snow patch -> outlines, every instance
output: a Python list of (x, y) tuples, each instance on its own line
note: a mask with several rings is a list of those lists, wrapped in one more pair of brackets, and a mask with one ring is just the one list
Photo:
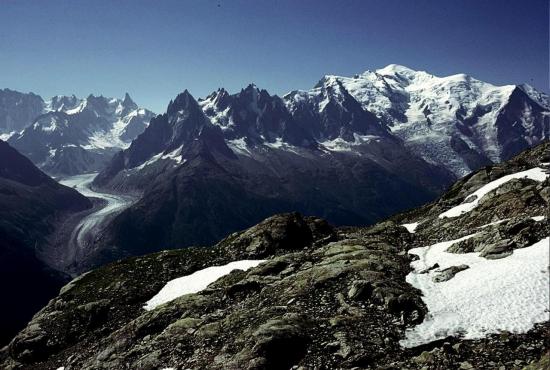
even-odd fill
[(0, 140), (4, 141), (8, 141), (12, 136), (16, 134), (16, 131), (12, 131), (14, 132), (0, 134)]
[(508, 175), (502, 177), (485, 185), (466, 198), (466, 201), (473, 198), (473, 201), (466, 202), (454, 207), (439, 215), (439, 218), (447, 218), (457, 217), (472, 210), (477, 207), (481, 198), (493, 190), (494, 190), (513, 179), (518, 179), (525, 178), (541, 182), (543, 182), (549, 175), (546, 171), (539, 167), (536, 167), (531, 169)]
[[(423, 300), (427, 307), (429, 313), (421, 324), (407, 330), (405, 339), (399, 343), (405, 347), (413, 347), (441, 339), (451, 335), (463, 335), (465, 339), (475, 339), (482, 338), (489, 334), (507, 331), (518, 333), (527, 332), (537, 323), (549, 320), (548, 303), (550, 298), (548, 287), (550, 283), (548, 271), (549, 249), (550, 238), (548, 237), (526, 248), (514, 250), (513, 255), (501, 259), (491, 260), (480, 257), (478, 253), (457, 254), (445, 252), (451, 245), (474, 236), (475, 234), (460, 239), (438, 243), (430, 246), (411, 249), (409, 253), (417, 255), (421, 258), (410, 264), (415, 270), (407, 275), (406, 281), (423, 292)], [(439, 270), (462, 264), (469, 265), (468, 269), (460, 272), (450, 280), (436, 283), (432, 279)], [(420, 273), (436, 263), (440, 265), (439, 269)]]
[(178, 164), (180, 164), (184, 162), (184, 160), (182, 157), (182, 155), (183, 145), (171, 152), (162, 156), (161, 158), (164, 159), (169, 159), (174, 161)]
[(506, 219), (494, 221), (484, 225), (478, 227), (478, 229), (483, 229), (492, 226), (497, 225), (509, 220), (509, 218), (506, 218)]
[(145, 310), (151, 310), (162, 304), (173, 300), (183, 295), (195, 293), (202, 291), (210, 284), (234, 270), (247, 270), (256, 266), (266, 260), (242, 260), (233, 262), (220, 266), (213, 266), (197, 271), (193, 273), (170, 281), (153, 297), (148, 301), (144, 307)]
[(240, 139), (227, 140), (227, 145), (235, 152), (246, 155), (251, 155), (251, 153), (247, 145), (246, 141), (244, 137), (238, 138)]
[(160, 159), (163, 155), (163, 153), (162, 152), (155, 155), (148, 160), (143, 163), (135, 168), (136, 170), (140, 170), (155, 162)]
[(343, 139), (339, 137), (335, 139), (322, 142), (319, 143), (330, 151), (343, 152), (352, 152), (356, 146), (369, 143), (372, 141), (378, 141), (381, 137), (374, 135), (364, 135), (354, 134), (354, 141), (350, 142)]
[(272, 143), (268, 142), (264, 142), (264, 146), (271, 147), (269, 148), (283, 150), (289, 152), (300, 155), (299, 150), (298, 148), (283, 141), (283, 139), (279, 137), (280, 138), (276, 138), (275, 142)]
[(401, 226), (405, 227), (408, 231), (410, 233), (415, 233), (417, 226), (418, 228), (419, 222), (413, 222), (415, 223), (402, 224)]

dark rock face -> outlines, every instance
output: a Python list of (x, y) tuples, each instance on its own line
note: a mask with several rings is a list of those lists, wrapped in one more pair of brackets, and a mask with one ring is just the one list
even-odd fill
[(452, 136), (450, 142), (450, 144), (454, 151), (458, 153), (465, 161), (470, 168), (475, 169), (488, 165), (493, 163), (487, 156), (483, 154), (478, 152), (470, 147), (464, 140), (457, 136)]
[(4, 344), (30, 319), (33, 314), (51, 298), (66, 281), (66, 276), (49, 268), (39, 258), (40, 252), (48, 243), (48, 237), (53, 233), (57, 220), (73, 213), (91, 207), (90, 201), (74, 190), (60, 185), (37, 168), (28, 160), (4, 142), (0, 140), (0, 278), (4, 300), (12, 303), (2, 305), (0, 312), (4, 319), (0, 321), (0, 344)]
[[(5, 368), (48, 369), (63, 366), (67, 369), (117, 369), (122, 367), (152, 369), (169, 367), (214, 369), (231, 368), (266, 369), (291, 368), (407, 368), (412, 369), (530, 367), (535, 368), (547, 362), (548, 320), (523, 334), (501, 333), (474, 340), (451, 337), (409, 349), (399, 346), (406, 330), (420, 323), (428, 313), (421, 294), (405, 281), (413, 257), (407, 250), (476, 233), (473, 244), (464, 244), (453, 253), (477, 250), (478, 240), (505, 240), (513, 234), (516, 249), (520, 239), (532, 236), (528, 244), (550, 235), (549, 219), (531, 219), (548, 209), (549, 203), (536, 197), (548, 186), (548, 181), (534, 185), (527, 182), (488, 194), (473, 211), (456, 218), (439, 220), (439, 214), (460, 202), (482, 185), (499, 177), (547, 163), (549, 144), (543, 144), (503, 164), (484, 169), (462, 180), (437, 201), (370, 227), (335, 228), (321, 219), (290, 213), (273, 216), (249, 229), (232, 234), (211, 248), (190, 248), (162, 252), (117, 262), (87, 273), (67, 285), (0, 354), (0, 362)], [(246, 271), (234, 271), (211, 284), (200, 293), (184, 295), (149, 311), (143, 309), (144, 304), (169, 281), (205, 268), (238, 260), (262, 258), (267, 261)], [(453, 266), (440, 272), (441, 281), (458, 278), (467, 266)], [(415, 233), (409, 233), (401, 223), (421, 222)], [(497, 223), (495, 218), (504, 216), (512, 219)]]
[[(298, 122), (302, 122), (306, 128), (317, 141), (333, 140), (339, 138), (352, 142), (355, 140), (354, 135), (366, 135), (389, 136), (388, 128), (378, 117), (369, 111), (364, 109), (361, 105), (345, 88), (340, 81), (325, 78), (318, 83), (316, 87), (320, 88), (320, 96), (327, 102), (322, 107), (315, 101), (304, 100), (298, 103), (293, 106), (292, 114)], [(285, 99), (290, 99), (286, 95)]]

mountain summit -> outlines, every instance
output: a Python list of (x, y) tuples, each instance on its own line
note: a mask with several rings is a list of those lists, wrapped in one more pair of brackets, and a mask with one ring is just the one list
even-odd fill
[(304, 116), (304, 111), (321, 112), (330, 100), (326, 92), (331, 87), (342, 99), (346, 94), (352, 97), (364, 110), (373, 114), (411, 149), (429, 162), (444, 166), (460, 177), (490, 162), (496, 163), (509, 158), (520, 151), (550, 137), (549, 97), (527, 85), (494, 86), (464, 74), (440, 77), (394, 64), (375, 71), (368, 71), (353, 77), (325, 76), (312, 90), (291, 92), (284, 97), (290, 112)]
[(116, 151), (128, 147), (131, 141), (145, 129), (154, 114), (146, 109), (139, 108), (126, 92), (124, 99), (108, 98), (91, 94), (85, 99), (80, 99), (75, 96), (55, 96), (48, 101), (42, 103), (41, 109), (28, 115), (27, 125), (22, 131), (9, 133), (9, 143), (26, 155), (43, 170), (51, 174), (62, 175), (70, 175), (91, 172), (101, 170)]

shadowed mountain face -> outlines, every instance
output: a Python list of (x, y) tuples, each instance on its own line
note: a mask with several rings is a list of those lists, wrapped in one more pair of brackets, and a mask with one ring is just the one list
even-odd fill
[[(327, 368), (486, 369), (498, 366), (513, 368), (529, 364), (525, 369), (546, 369), (550, 357), (547, 351), (548, 328), (548, 239), (550, 224), (547, 213), (550, 202), (550, 143), (544, 143), (500, 164), (488, 166), (461, 179), (436, 201), (370, 226), (336, 228), (323, 220), (294, 213), (277, 214), (245, 230), (236, 232), (210, 247), (192, 247), (125, 259), (91, 271), (68, 284), (0, 354), (0, 366), (35, 370), (59, 368), (76, 369), (119, 368), (154, 369), (175, 367), (209, 369), (267, 369), (314, 368), (320, 364)], [(187, 285), (202, 283), (201, 272), (243, 260), (257, 262), (246, 271), (234, 270), (192, 293)], [(215, 189), (209, 176), (210, 189), (196, 187), (191, 195), (200, 199), (210, 193), (231, 194), (222, 187)], [(181, 193), (173, 192), (173, 201), (154, 217), (171, 216), (170, 206), (177, 207)], [(179, 295), (162, 296), (167, 283)], [(472, 195), (491, 187), (472, 205)], [(175, 176), (171, 185), (176, 189), (185, 178)], [(458, 207), (468, 207), (466, 212), (445, 216)], [(459, 300), (446, 289), (459, 289)], [(437, 246), (449, 242), (445, 254)], [(150, 305), (160, 295), (162, 304)], [(439, 264), (428, 264), (435, 255)], [(183, 276), (187, 284), (177, 285)], [(535, 174), (525, 179), (525, 172)]]
[(20, 329), (43, 304), (56, 293), (67, 277), (48, 268), (38, 257), (41, 250), (49, 243), (48, 238), (54, 231), (57, 222), (70, 214), (91, 207), (90, 201), (74, 190), (60, 185), (33, 165), (31, 161), (20, 154), (6, 143), (0, 140), (0, 281), (2, 281), (2, 292), (4, 301), (11, 303), (2, 305), (0, 309), (1, 316), (10, 320), (1, 319), (0, 342), (3, 344)]

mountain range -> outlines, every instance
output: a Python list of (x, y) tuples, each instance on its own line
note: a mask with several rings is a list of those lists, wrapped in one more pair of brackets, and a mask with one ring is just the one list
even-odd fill
[(252, 84), (235, 94), (219, 89), (203, 99), (196, 99), (186, 90), (169, 103), (166, 113), (156, 116), (128, 148), (118, 153), (93, 182), (96, 187), (110, 191), (134, 191), (143, 194), (138, 202), (114, 219), (95, 244), (99, 263), (126, 256), (181, 246), (211, 243), (229, 233), (252, 225), (274, 213), (293, 211), (320, 216), (337, 225), (359, 225), (370, 224), (401, 210), (415, 207), (437, 197), (456, 179), (481, 167), (507, 159), (522, 150), (549, 138), (550, 122), (548, 97), (526, 85), (494, 86), (463, 74), (445, 77), (439, 77), (397, 65), (390, 65), (382, 69), (352, 77), (324, 76), (312, 90), (291, 92), (283, 97), (272, 95)]
[(116, 151), (127, 147), (132, 140), (145, 129), (154, 114), (148, 110), (138, 107), (127, 93), (123, 99), (107, 98), (100, 96), (89, 95), (85, 100), (73, 96), (55, 96), (46, 102), (39, 96), (31, 93), (25, 94), (5, 89), (0, 91), (0, 136), (28, 157), (43, 170), (52, 175), (72, 175), (97, 171), (101, 170)]
[(204, 98), (196, 99), (186, 90), (170, 102), (165, 113), (158, 115), (136, 105), (127, 93), (123, 100), (91, 95), (84, 100), (74, 96), (56, 96), (46, 101), (33, 93), (25, 94), (6, 89), (0, 91), (0, 130), (9, 143), (47, 173), (59, 177), (101, 171), (92, 185), (106, 192), (129, 192), (140, 195), (139, 201), (116, 217), (91, 243), (89, 260), (82, 262), (81, 271), (117, 258), (181, 246), (212, 243), (228, 233), (250, 226), (275, 213), (294, 211), (322, 217), (337, 225), (359, 225), (370, 224), (401, 210), (412, 208), (436, 198), (455, 180), (483, 166), (498, 163), (527, 148), (548, 139), (550, 135), (550, 104), (547, 96), (527, 85), (494, 86), (463, 74), (440, 77), (398, 65), (389, 66), (350, 77), (326, 75), (311, 90), (295, 90), (279, 98), (252, 84), (232, 95), (222, 87)]

